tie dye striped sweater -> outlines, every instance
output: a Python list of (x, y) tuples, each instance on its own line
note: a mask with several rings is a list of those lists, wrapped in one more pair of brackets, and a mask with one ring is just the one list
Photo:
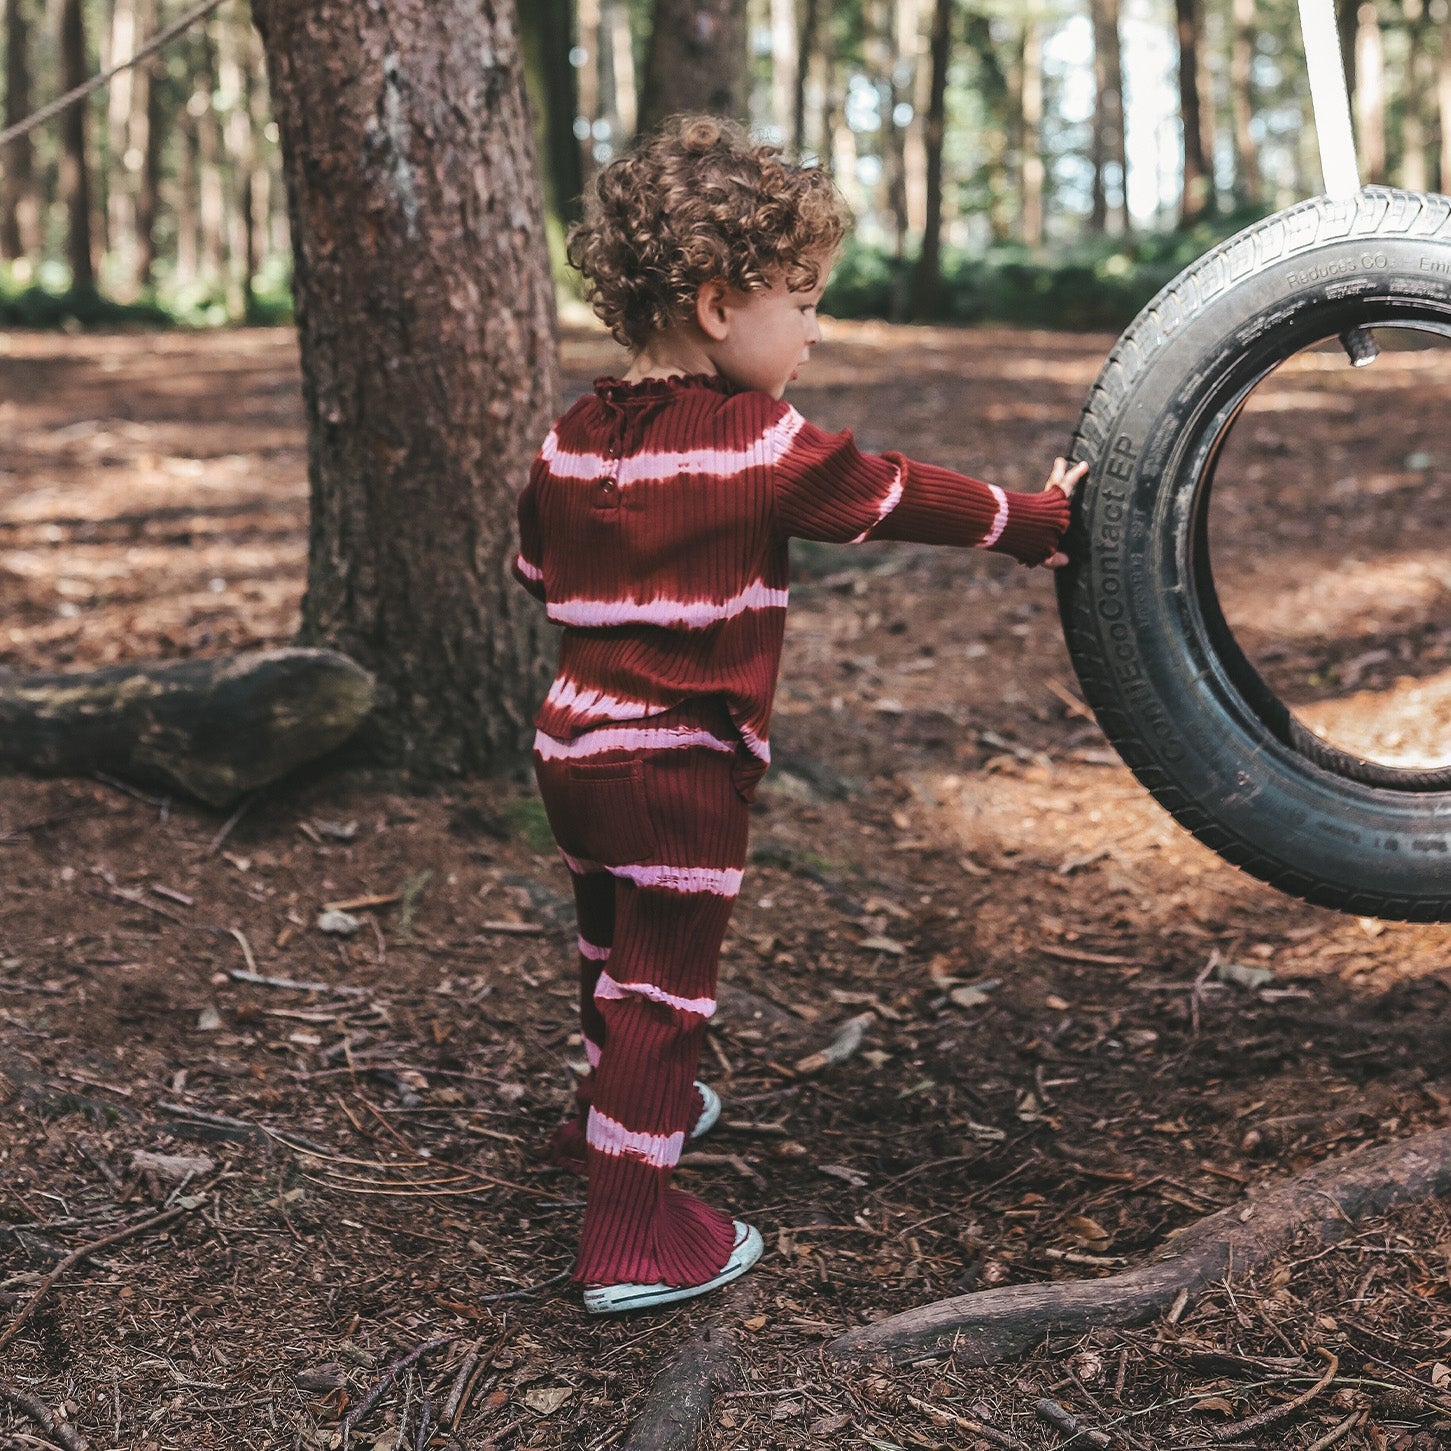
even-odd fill
[(543, 733), (567, 741), (602, 725), (639, 722), (693, 699), (712, 696), (725, 703), (741, 739), (736, 785), (748, 799), (769, 760), (769, 724), (783, 641), (788, 591), (788, 541), (793, 537), (839, 543), (898, 540), (993, 549), (1032, 565), (1046, 560), (1068, 525), (1068, 501), (1055, 487), (1036, 494), (1015, 493), (891, 452), (876, 457), (859, 451), (850, 431), (830, 435), (763, 391), (741, 391), (719, 376), (695, 375), (633, 382), (603, 378), (558, 420), (541, 449), (518, 507), (520, 543), (513, 573), (563, 628), (558, 673), (534, 722)]

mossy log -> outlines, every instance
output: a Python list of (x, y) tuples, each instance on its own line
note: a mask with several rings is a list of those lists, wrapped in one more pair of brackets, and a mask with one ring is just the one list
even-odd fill
[(49, 775), (107, 774), (186, 793), (220, 809), (346, 741), (374, 705), (373, 677), (348, 657), (327, 649), (276, 649), (205, 659), (135, 663), (75, 674), (0, 675), (0, 766)]
[(851, 1330), (826, 1346), (826, 1354), (850, 1361), (898, 1364), (930, 1356), (950, 1356), (958, 1366), (983, 1366), (1021, 1355), (1050, 1333), (1076, 1337), (1096, 1328), (1140, 1324), (1169, 1309), (1178, 1296), (1248, 1269), (1282, 1251), (1300, 1231), (1330, 1243), (1346, 1235), (1359, 1220), (1407, 1202), (1451, 1194), (1451, 1129), (1438, 1129), (1385, 1145), (1361, 1149), (1322, 1163), (1300, 1175), (1267, 1185), (1245, 1203), (1233, 1205), (1187, 1227), (1142, 1265), (1098, 1279), (1001, 1287), (944, 1299)]

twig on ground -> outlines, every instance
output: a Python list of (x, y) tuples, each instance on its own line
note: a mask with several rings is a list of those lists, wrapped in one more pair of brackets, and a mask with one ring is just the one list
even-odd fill
[(905, 1399), (913, 1406), (932, 1417), (1011, 1451), (1024, 1451), (1024, 1443), (982, 1422), (944, 1410), (907, 1393)]
[(535, 1286), (475, 1298), (474, 1303), (479, 1304), (492, 1303), (504, 1300), (526, 1297), (567, 1279), (572, 1273), (572, 1267)]
[(1035, 1403), (1034, 1410), (1039, 1419), (1062, 1431), (1070, 1437), (1070, 1442), (1081, 1440), (1100, 1448), (1110, 1446), (1112, 1437), (1101, 1431), (1088, 1429), (1082, 1426), (1079, 1420), (1057, 1402), (1049, 1398), (1041, 1398)]
[(477, 1343), (463, 1358), (440, 1418), (440, 1425), (450, 1428), (455, 1425), (458, 1414), (461, 1408), (464, 1390), (474, 1369), (478, 1362), (480, 1354)]
[[(233, 980), (255, 985), (308, 992), (358, 996), (369, 996), (372, 991), (367, 988), (351, 985), (304, 981), (261, 975), (253, 971), (238, 969), (229, 969), (228, 974)], [(243, 938), (244, 952), (250, 962), (251, 954)], [(232, 928), (232, 933), (240, 938), (241, 934)]]
[(867, 1028), (874, 1022), (875, 1016), (872, 1012), (866, 1012), (849, 1019), (840, 1026), (827, 1046), (798, 1060), (794, 1065), (794, 1071), (799, 1075), (813, 1074), (845, 1060), (854, 1054), (861, 1045)]
[(379, 1380), (368, 1394), (345, 1417), (341, 1426), (342, 1434), (347, 1435), (372, 1408), (388, 1389), (399, 1375), (424, 1356), (434, 1350), (453, 1343), (462, 1337), (457, 1334), (435, 1338), (421, 1344), (397, 1359), (385, 1368)]
[(1228, 1424), (1217, 1429), (1212, 1436), (1213, 1441), (1227, 1441), (1258, 1432), (1292, 1414), (1315, 1398), (1334, 1380), (1339, 1368), (1338, 1356), (1318, 1345), (1315, 1351), (1326, 1359), (1327, 1367), (1323, 1376), (1314, 1386), (1289, 1401), (1244, 1420)]
[(49, 1436), (54, 1437), (66, 1451), (89, 1451), (89, 1442), (71, 1426), (55, 1417), (39, 1399), (0, 1385), (0, 1401), (8, 1401), (32, 1420)]
[(1364, 1419), (1367, 1413), (1363, 1411), (1354, 1411), (1346, 1419), (1309, 1445), (1305, 1451), (1323, 1451), (1343, 1438), (1357, 1422)]
[(69, 1268), (81, 1260), (101, 1249), (156, 1228), (192, 1211), (197, 1205), (193, 1204), (179, 1207), (127, 1227), (77, 1248), (59, 1262), (42, 1281), (24, 1308), (0, 1336), (0, 1350), (10, 1342), (33, 1313), (45, 1295)]
[(232, 814), (209, 842), (202, 853), (205, 858), (216, 854), (253, 803), (257, 793), (253, 793), (243, 799)]

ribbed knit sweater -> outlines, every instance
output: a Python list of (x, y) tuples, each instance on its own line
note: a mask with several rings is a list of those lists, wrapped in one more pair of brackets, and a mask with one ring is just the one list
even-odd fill
[(795, 408), (760, 391), (742, 391), (719, 376), (693, 375), (633, 382), (601, 377), (551, 428), (518, 503), (520, 546), (513, 573), (563, 627), (558, 673), (534, 722), (545, 734), (567, 740), (605, 724), (634, 724), (696, 697), (722, 699), (742, 739), (737, 785), (748, 799), (769, 760), (769, 724), (783, 641), (789, 582), (788, 541), (793, 537), (837, 543), (896, 540), (992, 549), (1034, 565), (1050, 556), (1068, 523), (1069, 502), (1057, 487), (1035, 494), (1015, 493), (897, 453), (865, 454), (848, 431), (832, 435), (807, 422)]

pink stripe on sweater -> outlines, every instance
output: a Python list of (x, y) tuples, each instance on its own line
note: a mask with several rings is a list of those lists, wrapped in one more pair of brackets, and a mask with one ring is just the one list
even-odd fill
[(592, 943), (587, 940), (580, 934), (577, 939), (579, 953), (588, 960), (604, 962), (609, 959), (611, 948), (607, 945), (603, 946)]
[(636, 886), (685, 893), (704, 893), (725, 897), (738, 896), (744, 873), (739, 869), (694, 868), (652, 864), (609, 865), (574, 856), (560, 849), (560, 854), (569, 870), (576, 875), (588, 875), (606, 872), (618, 878), (630, 881)]
[(586, 1135), (588, 1146), (612, 1156), (629, 1155), (657, 1168), (671, 1168), (678, 1162), (684, 1142), (684, 1130), (679, 1130), (669, 1135), (632, 1131), (592, 1106), (589, 1113)]
[(657, 598), (649, 600), (625, 599), (569, 599), (550, 602), (547, 609), (548, 617), (563, 624), (590, 628), (634, 624), (703, 628), (732, 618), (749, 610), (787, 608), (789, 597), (788, 589), (771, 589), (758, 579), (734, 596), (721, 601)]
[(615, 750), (647, 751), (681, 749), (697, 747), (733, 754), (737, 743), (721, 739), (704, 730), (684, 727), (668, 728), (632, 727), (598, 727), (572, 739), (562, 740), (537, 731), (533, 747), (544, 760), (580, 759)]
[(864, 530), (849, 542), (853, 544), (864, 542), (869, 536), (896, 507), (903, 496), (905, 470), (904, 466), (898, 465), (894, 478), (878, 510), (876, 519)]
[(789, 407), (783, 418), (742, 449), (709, 448), (675, 451), (646, 451), (617, 461), (596, 453), (576, 453), (561, 448), (556, 432), (551, 430), (540, 452), (551, 476), (561, 480), (594, 480), (604, 476), (614, 477), (621, 488), (634, 483), (675, 478), (680, 476), (725, 478), (734, 477), (750, 469), (773, 466), (783, 456), (804, 421), (797, 411)]
[(563, 675), (555, 679), (546, 698), (546, 704), (570, 711), (579, 716), (606, 719), (635, 719), (658, 713), (661, 707), (645, 702), (619, 699), (594, 688), (580, 687)]
[(586, 1060), (590, 1068), (598, 1068), (602, 1055), (601, 1047), (588, 1038), (582, 1035), (582, 1039), (585, 1052)]
[(516, 567), (523, 576), (533, 581), (538, 582), (543, 580), (543, 570), (527, 560), (521, 552), (516, 557)]
[(985, 536), (976, 547), (986, 549), (996, 543), (1001, 536), (1008, 521), (1009, 507), (1006, 495), (1000, 487), (990, 484), (987, 485), (997, 504), (997, 509), (993, 522)]
[(606, 972), (602, 972), (593, 993), (594, 999), (606, 1001), (620, 1000), (630, 996), (637, 996), (672, 1007), (679, 1011), (691, 1013), (707, 1018), (713, 1015), (716, 1009), (716, 1000), (712, 998), (687, 998), (672, 994), (653, 984), (646, 982), (619, 983)]

